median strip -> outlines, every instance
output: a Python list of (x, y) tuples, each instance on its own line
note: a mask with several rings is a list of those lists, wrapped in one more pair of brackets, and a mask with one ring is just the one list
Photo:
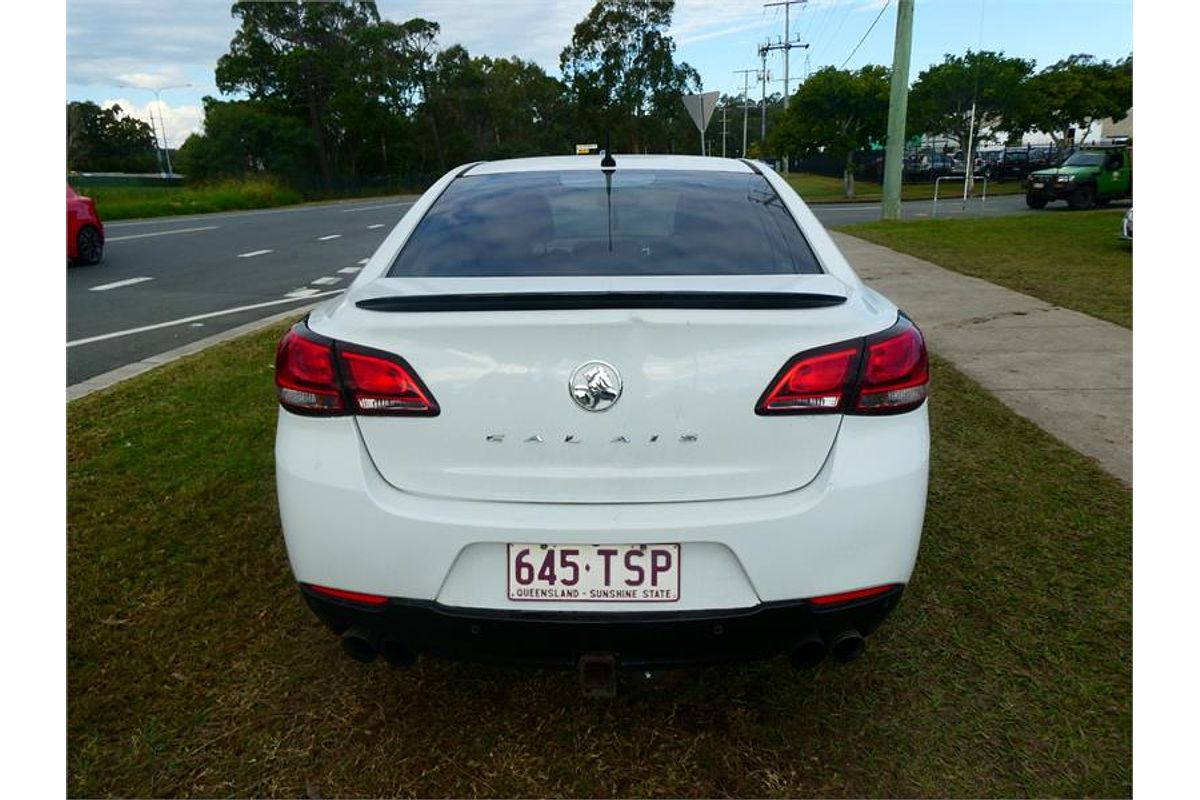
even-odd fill
[(144, 282), (153, 280), (155, 278), (142, 276), (94, 286), (89, 288), (89, 291), (100, 292), (137, 284)]

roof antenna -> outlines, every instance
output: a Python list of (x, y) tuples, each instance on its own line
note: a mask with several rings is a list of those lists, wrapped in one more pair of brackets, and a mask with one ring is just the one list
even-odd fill
[(616, 166), (615, 160), (613, 159), (610, 142), (610, 129), (606, 129), (605, 148), (605, 154), (601, 162), (601, 166), (602, 170), (614, 170)]

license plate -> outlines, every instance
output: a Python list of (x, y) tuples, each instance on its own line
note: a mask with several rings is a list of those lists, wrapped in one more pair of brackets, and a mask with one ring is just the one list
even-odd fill
[(679, 600), (680, 578), (680, 544), (618, 545), (556, 545), (508, 543), (507, 548), (507, 591), (509, 600), (524, 601), (644, 602), (673, 602)]
[(1044, 188), (1044, 183), (1039, 182), (1035, 182), (1032, 184), (1033, 188), (1038, 189)]

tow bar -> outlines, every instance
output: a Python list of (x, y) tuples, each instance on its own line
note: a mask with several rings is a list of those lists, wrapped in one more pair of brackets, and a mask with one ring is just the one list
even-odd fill
[(579, 659), (578, 666), (581, 688), (585, 697), (612, 698), (616, 697), (616, 671), (617, 661), (615, 655), (611, 653), (584, 653)]

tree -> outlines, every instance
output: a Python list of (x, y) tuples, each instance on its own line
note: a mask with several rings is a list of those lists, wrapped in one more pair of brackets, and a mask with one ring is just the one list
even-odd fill
[(780, 123), (770, 138), (773, 148), (780, 152), (805, 153), (824, 151), (845, 159), (843, 178), (846, 197), (854, 196), (854, 154), (886, 136), (890, 86), (890, 71), (882, 66), (870, 65), (854, 71), (826, 67), (812, 74), (793, 95)]
[(267, 173), (302, 184), (304, 177), (313, 163), (312, 141), (308, 131), (301, 121), (275, 107), (267, 100), (221, 101), (206, 96), (203, 100), (205, 114), (204, 133), (190, 135), (180, 149), (180, 168), (185, 174), (201, 180), (219, 177), (239, 177), (247, 174)]
[(270, 99), (306, 113), (322, 178), (327, 186), (333, 171), (333, 152), (351, 129), (346, 123), (359, 108), (341, 95), (355, 85), (363, 51), (358, 41), (366, 29), (381, 20), (375, 3), (356, 0), (336, 0), (318, 3), (294, 2), (234, 2), (231, 13), (241, 21), (228, 52), (217, 61), (216, 84), (223, 93), (244, 91), (254, 100)]
[(673, 150), (675, 139), (685, 127), (687, 118), (679, 96), (700, 87), (699, 73), (685, 63), (674, 63), (675, 41), (667, 35), (674, 8), (674, 0), (598, 0), (583, 21), (574, 28), (572, 41), (560, 54), (560, 67), (578, 113), (576, 135), (581, 138), (596, 138), (608, 130), (632, 152), (642, 152), (649, 148)]
[(969, 142), (977, 143), (985, 126), (993, 135), (999, 131), (1013, 131), (1021, 128), (1026, 107), (1025, 84), (1034, 67), (1033, 61), (1012, 57), (1005, 57), (1003, 53), (968, 50), (965, 56), (946, 55), (943, 63), (932, 66), (920, 73), (910, 92), (908, 110), (909, 132), (948, 136), (965, 149)]
[(1115, 64), (1097, 60), (1091, 55), (1075, 54), (1048, 67), (1028, 80), (1025, 106), (1021, 118), (1024, 127), (1045, 132), (1058, 144), (1066, 137), (1069, 129), (1077, 127), (1083, 131), (1083, 142), (1093, 122), (1105, 118), (1122, 119), (1132, 105), (1132, 56)]
[(118, 104), (104, 109), (90, 101), (67, 103), (67, 169), (82, 171), (150, 172), (155, 170), (157, 162), (157, 144), (152, 128), (142, 120), (126, 115)]

